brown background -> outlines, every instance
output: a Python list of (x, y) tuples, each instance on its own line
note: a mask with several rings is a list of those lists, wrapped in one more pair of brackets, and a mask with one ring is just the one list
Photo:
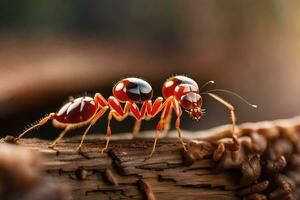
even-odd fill
[[(18, 134), (24, 127), (50, 112), (57, 110), (70, 95), (80, 95), (86, 92), (92, 95), (96, 92), (101, 92), (106, 98), (110, 95), (113, 84), (123, 77), (134, 76), (141, 77), (150, 82), (155, 90), (155, 97), (161, 95), (161, 86), (165, 79), (174, 74), (184, 74), (194, 79), (201, 85), (209, 80), (215, 80), (217, 88), (229, 89), (238, 93), (251, 102), (260, 105), (256, 111), (232, 96), (222, 95), (236, 106), (239, 122), (291, 117), (299, 114), (300, 84), (299, 76), (300, 28), (300, 4), (296, 1), (176, 1), (150, 2), (133, 1), (127, 2), (119, 1), (35, 1), (2, 1), (0, 5), (0, 134)], [(197, 130), (229, 122), (227, 110), (209, 98), (205, 98), (204, 106), (207, 110), (205, 117), (199, 122), (195, 122), (185, 116), (182, 123), (184, 129)], [(134, 120), (128, 119), (123, 123), (113, 123), (113, 132), (129, 131)], [(105, 116), (94, 128), (91, 132), (103, 132), (107, 121)], [(48, 134), (54, 130), (49, 122), (43, 129), (41, 137), (55, 137)], [(154, 129), (157, 118), (144, 124), (142, 129)]]

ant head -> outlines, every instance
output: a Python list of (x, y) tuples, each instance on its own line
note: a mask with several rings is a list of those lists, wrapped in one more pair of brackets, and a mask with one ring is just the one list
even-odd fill
[(202, 108), (201, 110), (202, 103), (202, 99), (200, 95), (200, 94), (193, 92), (189, 92), (180, 97), (180, 104), (189, 114), (191, 118), (196, 120), (200, 120), (203, 114), (204, 114), (204, 110)]

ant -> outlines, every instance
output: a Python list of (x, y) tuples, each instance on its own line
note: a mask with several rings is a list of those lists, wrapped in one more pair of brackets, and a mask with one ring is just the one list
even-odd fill
[(209, 81), (204, 84), (200, 89), (197, 83), (192, 79), (186, 76), (178, 75), (172, 77), (171, 77), (164, 82), (162, 89), (162, 93), (165, 100), (163, 107), (164, 107), (161, 117), (156, 129), (157, 131), (154, 140), (154, 144), (150, 156), (150, 158), (155, 151), (155, 147), (161, 131), (163, 128), (169, 130), (172, 113), (172, 110), (174, 110), (177, 117), (175, 125), (176, 129), (177, 129), (178, 137), (182, 144), (184, 150), (187, 151), (186, 145), (182, 138), (182, 132), (180, 128), (180, 120), (182, 113), (182, 108), (186, 111), (192, 119), (199, 121), (204, 113), (205, 113), (205, 109), (202, 108), (203, 101), (201, 95), (208, 95), (223, 105), (229, 110), (232, 126), (231, 137), (233, 140), (233, 149), (238, 151), (239, 145), (236, 134), (236, 119), (235, 110), (234, 106), (229, 103), (222, 98), (212, 92), (225, 92), (236, 96), (246, 103), (254, 108), (257, 108), (257, 105), (251, 104), (243, 98), (235, 93), (227, 90), (219, 89), (214, 89), (204, 92), (200, 93), (200, 90), (215, 81)]
[[(77, 151), (81, 151), (82, 146), (86, 136), (90, 128), (108, 111), (107, 139), (105, 147), (100, 152), (104, 152), (108, 147), (111, 134), (110, 122), (113, 117), (118, 121), (124, 120), (130, 112), (137, 121), (133, 132), (138, 132), (141, 120), (145, 119), (146, 116), (151, 118), (157, 115), (162, 108), (163, 98), (159, 97), (152, 105), (151, 99), (153, 95), (153, 91), (151, 85), (147, 82), (138, 78), (126, 78), (119, 81), (113, 88), (113, 96), (110, 96), (107, 100), (99, 93), (95, 94), (94, 98), (87, 96), (76, 98), (77, 99), (72, 98), (55, 113), (54, 112), (41, 119), (38, 123), (32, 126), (19, 135), (16, 139), (16, 141), (18, 140), (34, 128), (44, 125), (47, 121), (52, 120), (55, 127), (64, 128), (64, 129), (60, 134), (49, 146), (49, 148), (54, 148), (67, 132), (73, 129), (88, 125), (83, 135), (80, 143), (76, 150)], [(142, 104), (141, 109), (137, 106), (137, 102)], [(121, 103), (125, 104), (123, 109)]]
[[(153, 90), (150, 84), (144, 80), (137, 78), (126, 78), (121, 80), (114, 86), (112, 91), (113, 95), (106, 100), (100, 93), (96, 93), (94, 98), (86, 96), (77, 98), (72, 98), (55, 113), (51, 113), (42, 119), (36, 124), (27, 129), (15, 139), (18, 140), (31, 130), (37, 127), (44, 125), (47, 121), (52, 120), (55, 127), (64, 128), (60, 135), (48, 146), (53, 149), (67, 132), (73, 129), (87, 125), (88, 126), (83, 134), (81, 141), (76, 151), (81, 151), (82, 146), (86, 136), (90, 128), (108, 111), (108, 121), (106, 134), (107, 138), (105, 147), (101, 149), (101, 153), (108, 149), (111, 133), (110, 123), (113, 117), (118, 121), (124, 120), (130, 113), (136, 120), (133, 132), (135, 135), (139, 131), (141, 120), (154, 118), (161, 110), (162, 112), (160, 119), (156, 127), (156, 132), (152, 149), (149, 157), (151, 157), (155, 151), (156, 144), (162, 130), (168, 130), (171, 122), (172, 110), (174, 110), (177, 117), (175, 126), (177, 130), (179, 140), (182, 144), (184, 150), (187, 151), (186, 145), (183, 140), (182, 136), (182, 132), (180, 128), (180, 118), (182, 114), (182, 109), (188, 112), (191, 118), (199, 121), (204, 113), (202, 106), (203, 100), (200, 94), (207, 94), (222, 104), (229, 109), (231, 115), (232, 129), (232, 138), (237, 150), (239, 146), (236, 135), (236, 118), (233, 105), (211, 92), (218, 91), (228, 92), (237, 96), (253, 107), (258, 107), (249, 103), (241, 97), (234, 93), (226, 90), (216, 89), (201, 93), (200, 90), (214, 81), (210, 81), (205, 84), (199, 89), (198, 84), (193, 80), (185, 76), (177, 75), (166, 80), (163, 85), (162, 91), (163, 97), (159, 97), (152, 103)], [(136, 104), (141, 104), (140, 109)], [(123, 108), (121, 104), (125, 104)]]

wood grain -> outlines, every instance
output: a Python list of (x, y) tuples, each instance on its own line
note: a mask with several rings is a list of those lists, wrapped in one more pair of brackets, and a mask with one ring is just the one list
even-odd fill
[[(272, 180), (263, 174), (259, 174), (247, 177), (247, 166), (251, 170), (255, 170), (254, 166), (255, 162), (261, 166), (263, 173), (269, 173), (264, 171), (265, 161), (259, 158), (265, 158), (275, 166), (277, 161), (270, 158), (267, 147), (274, 145), (275, 149), (282, 144), (290, 144), (292, 149), (289, 155), (286, 150), (282, 151), (288, 163), (288, 167), (282, 175), (278, 172), (287, 166), (285, 162), (280, 168), (274, 168), (273, 180), (278, 180), (278, 185), (291, 185), (277, 177), (286, 176), (293, 177), (293, 189), (298, 194), (299, 182), (299, 165), (296, 161), (299, 156), (299, 145), (292, 145), (299, 140), (299, 116), (293, 119), (243, 124), (239, 126), (239, 137), (241, 144), (241, 148), (239, 160), (232, 160), (228, 163), (229, 151), (220, 156), (220, 161), (214, 160), (213, 154), (220, 142), (227, 137), (230, 126), (223, 126), (208, 130), (195, 133), (184, 131), (185, 136), (194, 157), (192, 161), (186, 159), (186, 155), (176, 137), (176, 132), (171, 132), (168, 138), (161, 138), (157, 146), (157, 150), (151, 159), (146, 159), (150, 152), (153, 143), (152, 139), (154, 132), (143, 132), (133, 139), (131, 134), (119, 134), (113, 135), (108, 152), (101, 154), (99, 149), (105, 145), (105, 134), (89, 135), (86, 140), (81, 154), (74, 152), (80, 141), (80, 137), (67, 138), (60, 142), (56, 149), (48, 149), (49, 141), (37, 139), (21, 139), (17, 144), (27, 148), (39, 151), (44, 157), (43, 167), (49, 176), (70, 187), (73, 199), (85, 199), (89, 200), (102, 199), (205, 199), (239, 199), (238, 195), (247, 195), (245, 199), (258, 198), (264, 199), (273, 188), (266, 189)], [(257, 153), (249, 152), (248, 148), (253, 149)], [(271, 197), (278, 194), (269, 193)], [(268, 141), (266, 145), (262, 140)], [(190, 147), (196, 143), (196, 147)], [(292, 195), (291, 190), (288, 195)]]
[(214, 170), (215, 163), (208, 159), (204, 159), (190, 166), (185, 166), (182, 157), (182, 150), (176, 139), (164, 139), (160, 140), (157, 150), (152, 158), (145, 160), (152, 144), (152, 139), (114, 140), (111, 143), (111, 149), (108, 153), (100, 154), (99, 149), (105, 144), (95, 136), (90, 136), (85, 143), (82, 156), (74, 151), (79, 142), (79, 138), (71, 138), (64, 140), (57, 150), (47, 149), (48, 141), (33, 139), (24, 139), (19, 142), (21, 145), (31, 149), (35, 149), (42, 153), (45, 159), (44, 168), (50, 176), (59, 179), (59, 181), (71, 186), (73, 199), (141, 199), (145, 198), (152, 199), (194, 199), (200, 196), (207, 199), (235, 199), (234, 189), (237, 183), (228, 173), (219, 173)]

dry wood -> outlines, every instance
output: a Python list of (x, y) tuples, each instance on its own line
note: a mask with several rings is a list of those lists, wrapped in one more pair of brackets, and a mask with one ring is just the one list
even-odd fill
[(79, 142), (79, 138), (71, 138), (64, 140), (62, 144), (56, 150), (48, 149), (47, 146), (50, 142), (37, 139), (24, 139), (20, 141), (21, 145), (40, 151), (46, 159), (44, 166), (48, 174), (71, 186), (74, 199), (118, 199), (122, 198), (127, 199), (142, 199), (147, 197), (150, 199), (182, 199), (193, 199), (201, 196), (210, 199), (222, 198), (229, 199), (234, 199), (234, 189), (237, 183), (232, 179), (228, 173), (218, 173), (214, 171), (215, 164), (209, 159), (204, 159), (190, 166), (185, 166), (182, 157), (182, 150), (176, 139), (161, 139), (158, 146), (157, 151), (151, 159), (145, 160), (153, 143), (151, 139), (116, 140), (111, 142), (111, 151), (108, 153), (100, 154), (99, 149), (105, 144), (96, 136), (90, 136), (85, 143), (82, 156), (74, 151)]
[[(219, 144), (225, 144), (229, 141), (223, 139), (228, 135), (230, 127), (224, 126), (201, 132), (184, 132), (185, 136), (190, 139), (194, 138), (199, 140), (189, 142), (189, 153), (184, 153), (181, 146), (175, 137), (176, 133), (171, 131), (170, 138), (161, 138), (157, 146), (157, 150), (151, 159), (145, 159), (150, 152), (152, 145), (153, 132), (141, 132), (137, 138), (131, 139), (131, 134), (115, 134), (112, 139), (108, 153), (100, 154), (99, 149), (104, 146), (104, 135), (90, 135), (85, 142), (82, 154), (77, 154), (75, 150), (80, 141), (80, 137), (68, 138), (62, 141), (55, 150), (47, 148), (50, 141), (35, 139), (23, 139), (18, 141), (19, 145), (38, 150), (45, 158), (43, 165), (48, 175), (70, 186), (73, 199), (86, 199), (90, 200), (99, 199), (199, 199), (239, 199), (241, 195), (246, 199), (254, 199), (277, 198), (284, 195), (297, 198), (300, 180), (299, 173), (299, 162), (294, 161), (299, 157), (299, 132), (300, 122), (299, 117), (294, 119), (246, 124), (240, 126), (239, 142), (242, 148), (236, 152), (225, 151), (221, 152)], [(285, 144), (287, 148), (278, 148), (277, 146), (283, 147)], [(264, 169), (270, 169), (265, 173)], [(267, 177), (263, 174), (269, 173)], [(268, 187), (270, 181), (272, 186)], [(216, 152), (221, 155), (216, 156)], [(279, 188), (278, 192), (274, 191)]]

